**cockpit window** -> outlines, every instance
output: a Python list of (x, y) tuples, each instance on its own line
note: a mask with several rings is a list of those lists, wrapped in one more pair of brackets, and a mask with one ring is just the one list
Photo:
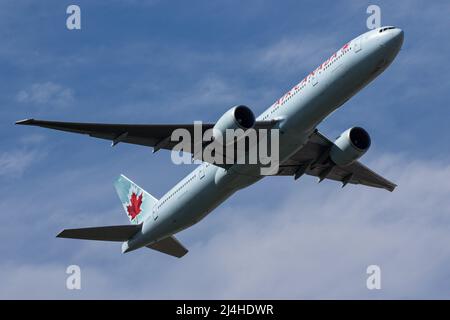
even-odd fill
[(396, 28), (394, 27), (386, 27), (381, 29), (380, 28), (379, 33), (381, 33), (387, 30), (394, 29)]

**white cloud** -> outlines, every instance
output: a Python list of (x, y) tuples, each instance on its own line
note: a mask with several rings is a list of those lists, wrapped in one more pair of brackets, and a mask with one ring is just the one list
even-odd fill
[[(398, 189), (394, 193), (360, 186), (349, 186), (341, 191), (338, 183), (328, 182), (316, 185), (308, 177), (302, 182), (287, 182), (284, 188), (287, 195), (278, 199), (279, 203), (270, 209), (262, 204), (253, 202), (238, 206), (230, 201), (227, 207), (215, 211), (211, 216), (189, 231), (178, 235), (191, 251), (180, 261), (146, 249), (120, 256), (118, 244), (84, 242), (67, 262), (80, 264), (86, 271), (85, 287), (79, 297), (96, 298), (341, 298), (449, 298), (447, 280), (449, 275), (448, 266), (450, 259), (450, 183), (450, 165), (436, 162), (431, 163), (408, 161), (407, 157), (387, 156), (369, 165), (399, 183)], [(18, 263), (16, 267), (9, 266), (7, 274), (10, 279), (3, 288), (15, 287), (15, 297), (37, 297), (29, 289), (38, 286), (46, 287), (40, 276), (30, 276), (32, 265), (24, 267)], [(370, 291), (366, 289), (366, 267), (372, 264), (380, 265), (382, 272), (382, 291)], [(64, 283), (65, 275), (58, 274), (50, 264), (48, 273), (45, 266), (38, 267), (49, 282)], [(71, 297), (52, 285), (41, 291), (39, 297)], [(98, 264), (94, 261), (107, 261), (108, 267)]]
[[(12, 263), (1, 263), (0, 268), (1, 274), (6, 276), (2, 280), (2, 288), (0, 291), (0, 298), (5, 299), (43, 299), (47, 298), (60, 299), (77, 299), (94, 298), (103, 294), (104, 290), (112, 289), (108, 284), (107, 274), (99, 270), (92, 270), (88, 268), (81, 268), (81, 290), (70, 290), (66, 288), (66, 279), (70, 275), (66, 274), (66, 270), (69, 265), (57, 264), (16, 265)], [(116, 294), (111, 290), (111, 298)]]
[[(434, 298), (448, 298), (448, 287), (437, 288), (435, 284), (448, 278), (447, 264), (450, 259), (450, 250), (447, 245), (450, 240), (450, 183), (450, 166), (445, 164), (420, 162), (409, 162), (404, 158), (388, 157), (370, 166), (378, 169), (384, 167), (387, 177), (394, 177), (400, 186), (394, 193), (354, 186), (341, 191), (339, 185), (334, 183), (315, 185), (308, 178), (300, 185), (291, 183), (288, 199), (280, 199), (280, 203), (271, 213), (265, 208), (255, 203), (244, 207), (230, 207), (212, 214), (220, 216), (217, 223), (220, 227), (210, 239), (190, 246), (191, 251), (183, 262), (175, 262), (162, 273), (163, 277), (157, 284), (159, 293), (143, 293), (143, 297), (190, 298)], [(371, 264), (379, 264), (382, 270), (382, 291), (370, 291), (365, 288), (366, 267)], [(142, 278), (142, 287), (150, 284), (152, 275)]]
[(255, 67), (265, 69), (275, 74), (298, 73), (300, 68), (312, 71), (317, 65), (330, 56), (339, 49), (339, 40), (340, 38), (343, 46), (345, 40), (342, 36), (335, 34), (325, 36), (321, 35), (313, 35), (309, 34), (308, 36), (299, 37), (297, 36), (285, 37), (278, 41), (267, 45), (266, 47), (255, 50), (253, 59), (252, 61)]
[(74, 93), (72, 89), (63, 86), (52, 82), (46, 82), (42, 83), (38, 83), (32, 84), (29, 89), (19, 91), (16, 97), (17, 101), (23, 103), (29, 104), (44, 105), (58, 107), (64, 107), (71, 104), (74, 99)]
[(181, 94), (177, 98), (178, 102), (173, 104), (175, 109), (177, 105), (182, 105), (187, 108), (201, 107), (208, 110), (222, 110), (223, 113), (229, 108), (239, 103), (240, 99), (243, 95), (242, 88), (234, 85), (229, 81), (214, 75), (207, 75), (194, 85), (193, 89)]
[(45, 135), (37, 133), (32, 133), (34, 134), (29, 134), (22, 136), (19, 140), (23, 145), (27, 145), (31, 146), (36, 145), (42, 143), (45, 139)]
[[(116, 199), (117, 209), (115, 213), (97, 209), (97, 204), (108, 202), (107, 191), (100, 194), (89, 191), (98, 197), (97, 202), (90, 201), (91, 208), (83, 206), (89, 186), (94, 190), (94, 183), (55, 177), (53, 181), (61, 179), (81, 194), (66, 193), (54, 200), (54, 205), (35, 208), (36, 203), (43, 203), (41, 189), (63, 190), (49, 178), (29, 182), (42, 184), (37, 190), (16, 198), (5, 192), (2, 197), (4, 213), (14, 206), (20, 214), (3, 226), (11, 230), (3, 243), (10, 248), (13, 240), (19, 261), (2, 262), (0, 266), (1, 297), (43, 297), (204, 298), (278, 298), (377, 298), (381, 297), (448, 298), (449, 228), (449, 165), (436, 162), (412, 162), (406, 157), (387, 157), (371, 166), (400, 184), (394, 193), (350, 186), (341, 191), (339, 185), (325, 182), (317, 186), (308, 178), (296, 183), (277, 183), (289, 195), (274, 199), (269, 193), (279, 193), (273, 185), (266, 189), (256, 186), (245, 192), (252, 193), (259, 190), (261, 203), (252, 202), (238, 206), (232, 199), (190, 231), (180, 234), (180, 239), (190, 248), (190, 253), (180, 261), (145, 249), (121, 256), (119, 244), (97, 243), (53, 240), (54, 225), (65, 226), (113, 224), (121, 209)], [(165, 66), (176, 60), (180, 70), (205, 70), (204, 63), (232, 70), (250, 66), (258, 77), (264, 73), (273, 78), (270, 83), (298, 73), (297, 68), (308, 71), (340, 45), (342, 36), (324, 38), (322, 33), (312, 39), (288, 38), (243, 53), (197, 52), (170, 47), (150, 60), (146, 51), (141, 53), (142, 59)], [(432, 6), (419, 5), (428, 12), (437, 14), (423, 20), (424, 14), (408, 15), (408, 21), (400, 19), (405, 12), (414, 13), (414, 7), (402, 1), (392, 24), (405, 24), (407, 38), (402, 59), (394, 63), (411, 72), (397, 72), (394, 81), (410, 87), (421, 63), (427, 66), (439, 64), (439, 53), (445, 52), (446, 45), (437, 50), (431, 41), (421, 42), (420, 34), (439, 35), (448, 19), (442, 19), (444, 10), (432, 10)], [(212, 103), (225, 109), (227, 101), (242, 100), (254, 84), (237, 83), (221, 74), (198, 79), (186, 85), (193, 92), (170, 93), (172, 113), (187, 113), (179, 107), (196, 105), (197, 93), (204, 106)], [(82, 265), (86, 278), (81, 293), (67, 292), (64, 288), (66, 260), (74, 260)], [(382, 266), (382, 291), (368, 291), (365, 287), (365, 268), (374, 263)], [(20, 153), (23, 149), (1, 154), (0, 171), (10, 167), (9, 172), (22, 172), (20, 162), (26, 160)], [(53, 101), (48, 94), (33, 94), (33, 86), (16, 94), (18, 100), (39, 105), (51, 105)], [(10, 45), (3, 50), (23, 64), (53, 63), (58, 57), (49, 55), (36, 61), (23, 56), (24, 51)], [(44, 258), (49, 264), (37, 264), (34, 252), (43, 247), (56, 253), (53, 264), (48, 253)], [(141, 52), (122, 44), (124, 59), (114, 58), (114, 64), (129, 60), (130, 52)], [(402, 90), (414, 97), (423, 91), (417, 83), (414, 90)], [(261, 85), (252, 92), (251, 97), (267, 91), (267, 85)], [(363, 7), (355, 18), (363, 24), (366, 17)], [(343, 15), (354, 30), (355, 15)], [(142, 109), (148, 112), (149, 96), (144, 96)], [(90, 62), (96, 63), (95, 54), (82, 54)], [(276, 91), (270, 99), (277, 97), (282, 89), (275, 83)], [(414, 140), (414, 131), (410, 126), (405, 132)], [(444, 87), (445, 81), (437, 84), (435, 75), (433, 88)], [(92, 174), (84, 174), (91, 181), (100, 181)], [(153, 183), (157, 185), (168, 181), (165, 177)], [(58, 220), (50, 229), (48, 219)], [(176, 59), (177, 52), (183, 53), (183, 59)], [(120, 108), (128, 113), (137, 108)], [(11, 259), (12, 254), (6, 254), (4, 260)], [(386, 8), (386, 23), (390, 13)], [(137, 83), (149, 83), (138, 78)], [(38, 244), (37, 237), (46, 240)], [(426, 61), (429, 55), (433, 56), (432, 61)], [(19, 220), (26, 213), (27, 219)], [(163, 86), (157, 90), (166, 91)]]
[(26, 149), (15, 149), (13, 150), (0, 152), (0, 177), (13, 177), (22, 175), (23, 173), (31, 164), (42, 156), (42, 153), (36, 150)]

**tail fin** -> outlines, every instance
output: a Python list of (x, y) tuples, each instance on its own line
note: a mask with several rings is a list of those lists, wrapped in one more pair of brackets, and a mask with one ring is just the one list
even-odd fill
[(138, 186), (133, 182), (123, 175), (119, 175), (121, 176), (115, 181), (114, 185), (121, 201), (125, 211), (129, 219), (132, 224), (139, 224), (143, 222), (147, 216), (151, 214), (153, 206), (155, 205), (158, 200), (154, 197)]

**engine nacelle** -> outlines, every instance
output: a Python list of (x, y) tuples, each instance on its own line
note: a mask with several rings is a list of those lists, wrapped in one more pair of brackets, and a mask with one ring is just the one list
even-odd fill
[(213, 128), (213, 133), (214, 139), (218, 139), (220, 137), (225, 138), (227, 129), (241, 129), (245, 131), (253, 127), (255, 123), (255, 117), (251, 109), (244, 105), (239, 105), (232, 108), (222, 115), (216, 123)]
[(369, 149), (371, 142), (370, 136), (363, 128), (359, 127), (352, 127), (341, 134), (334, 143), (330, 151), (329, 155), (331, 160), (336, 164), (341, 166), (345, 166), (350, 164), (360, 158)]

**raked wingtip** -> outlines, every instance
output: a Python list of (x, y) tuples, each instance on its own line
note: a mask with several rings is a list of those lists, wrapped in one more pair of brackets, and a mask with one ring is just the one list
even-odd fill
[(34, 119), (30, 118), (31, 119), (26, 119), (20, 120), (15, 122), (16, 125), (28, 125), (33, 123), (34, 121)]

